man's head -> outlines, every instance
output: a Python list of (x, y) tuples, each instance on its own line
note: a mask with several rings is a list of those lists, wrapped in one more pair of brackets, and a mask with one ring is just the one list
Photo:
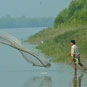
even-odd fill
[(76, 44), (75, 40), (71, 40), (70, 45), (71, 43), (71, 47), (72, 46)]

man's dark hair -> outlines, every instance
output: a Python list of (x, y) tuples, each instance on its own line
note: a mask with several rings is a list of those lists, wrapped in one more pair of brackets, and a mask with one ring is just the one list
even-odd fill
[(76, 44), (75, 40), (71, 40), (71, 43)]

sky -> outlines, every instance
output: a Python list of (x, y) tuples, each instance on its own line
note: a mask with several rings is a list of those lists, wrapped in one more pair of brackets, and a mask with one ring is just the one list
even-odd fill
[(27, 16), (28, 17), (54, 17), (64, 8), (68, 7), (69, 4), (71, 0), (0, 0), (0, 17), (9, 15), (13, 17)]

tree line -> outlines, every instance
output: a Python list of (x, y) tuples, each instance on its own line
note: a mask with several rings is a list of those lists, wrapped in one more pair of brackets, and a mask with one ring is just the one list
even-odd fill
[(18, 28), (31, 27), (48, 27), (53, 25), (54, 18), (51, 17), (47, 18), (46, 17), (40, 18), (29, 18), (24, 16), (20, 17), (15, 17), (7, 16), (3, 16), (5, 17), (1, 17), (0, 20), (0, 28)]
[(70, 25), (77, 24), (86, 24), (87, 22), (87, 0), (72, 0), (68, 7), (68, 8), (63, 9), (57, 16), (54, 22), (54, 27), (57, 27), (62, 24), (68, 25), (72, 24)]

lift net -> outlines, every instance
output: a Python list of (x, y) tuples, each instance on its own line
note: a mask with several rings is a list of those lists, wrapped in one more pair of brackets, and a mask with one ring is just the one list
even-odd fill
[[(0, 30), (0, 43), (7, 45), (18, 50), (26, 60), (26, 61), (30, 63), (34, 66), (45, 67), (49, 67), (50, 65), (51, 64), (46, 61), (48, 60), (42, 60), (42, 58), (40, 58), (28, 51), (24, 49), (20, 41), (18, 40), (13, 36), (5, 32), (1, 32)], [(30, 55), (31, 55), (31, 56), (30, 57)]]

